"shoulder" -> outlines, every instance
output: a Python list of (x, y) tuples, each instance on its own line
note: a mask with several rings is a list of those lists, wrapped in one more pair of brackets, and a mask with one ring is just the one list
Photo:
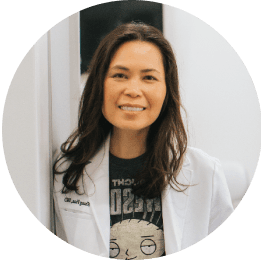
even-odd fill
[(202, 150), (201, 149), (189, 146), (187, 147), (187, 151), (186, 156), (187, 154), (188, 158), (193, 160), (194, 158), (195, 160), (199, 159), (203, 160), (216, 162), (219, 161), (217, 158), (210, 155)]
[(212, 156), (200, 149), (193, 147), (188, 147), (186, 153), (186, 158), (184, 164), (187, 163), (191, 167), (198, 171), (203, 171), (205, 170), (209, 172), (211, 171), (213, 172), (217, 166), (220, 166), (220, 160)]

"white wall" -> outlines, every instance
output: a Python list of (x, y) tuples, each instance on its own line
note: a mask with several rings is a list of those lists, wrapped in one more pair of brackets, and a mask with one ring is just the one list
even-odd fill
[(3, 141), (6, 161), (13, 181), (17, 190), (27, 206), (32, 212), (44, 225), (50, 229), (50, 219), (51, 215), (50, 206), (51, 199), (50, 190), (50, 186), (51, 168), (49, 152), (49, 144), (50, 140), (49, 131), (49, 99), (48, 54), (48, 42), (47, 35), (44, 35), (32, 48), (25, 57), (18, 68), (10, 86), (6, 100), (3, 118)]
[(80, 65), (79, 42), (79, 15), (76, 13), (58, 24), (42, 37), (37, 42), (27, 54), (17, 70), (10, 86), (6, 100), (3, 119), (3, 139), (5, 155), (9, 171), (17, 190), (27, 206), (38, 219), (49, 229), (53, 229), (52, 216), (52, 178), (52, 157), (53, 153), (66, 139), (75, 127), (77, 120), (77, 114), (80, 95)]
[(66, 140), (77, 125), (78, 111), (80, 96), (80, 53), (79, 30), (79, 13), (77, 13), (65, 19), (53, 27), (50, 31), (50, 64), (51, 70), (52, 92), (52, 148), (53, 152), (60, 148), (60, 145)]
[(246, 169), (251, 179), (256, 168), (261, 146), (261, 124), (260, 107), (255, 89), (249, 74), (240, 58), (234, 50), (225, 39), (212, 28), (197, 18), (179, 9), (164, 5), (163, 10), (164, 35), (172, 45), (175, 52), (178, 64), (182, 97), (188, 115), (189, 141), (190, 145), (201, 149), (223, 161), (236, 161), (242, 164)]

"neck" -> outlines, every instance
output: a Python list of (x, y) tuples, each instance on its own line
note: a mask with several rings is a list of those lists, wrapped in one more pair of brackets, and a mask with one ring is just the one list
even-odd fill
[(148, 132), (148, 128), (137, 131), (131, 130), (124, 130), (114, 127), (112, 133), (110, 141), (110, 152), (115, 156), (120, 158), (127, 159), (135, 158), (145, 153), (146, 151), (146, 140)]

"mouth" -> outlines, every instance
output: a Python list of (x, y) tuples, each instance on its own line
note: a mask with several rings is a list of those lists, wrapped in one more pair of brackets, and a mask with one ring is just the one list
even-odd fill
[(135, 258), (127, 258), (124, 260), (131, 260), (136, 258), (138, 256), (133, 257)]
[(127, 106), (119, 106), (120, 109), (126, 111), (134, 112), (138, 112), (142, 111), (146, 109), (145, 107), (141, 107)]

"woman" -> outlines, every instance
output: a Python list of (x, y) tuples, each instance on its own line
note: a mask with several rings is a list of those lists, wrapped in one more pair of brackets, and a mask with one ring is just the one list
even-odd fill
[(78, 128), (61, 147), (62, 153), (54, 165), (55, 185), (56, 234), (69, 243), (88, 252), (103, 256), (120, 259), (146, 259), (173, 253), (192, 245), (206, 236), (221, 224), (233, 211), (230, 197), (225, 178), (218, 160), (197, 149), (187, 147), (187, 137), (183, 124), (180, 111), (181, 107), (176, 60), (170, 45), (158, 29), (141, 23), (129, 23), (118, 27), (102, 40), (91, 61), (88, 80), (85, 87), (80, 104)]

